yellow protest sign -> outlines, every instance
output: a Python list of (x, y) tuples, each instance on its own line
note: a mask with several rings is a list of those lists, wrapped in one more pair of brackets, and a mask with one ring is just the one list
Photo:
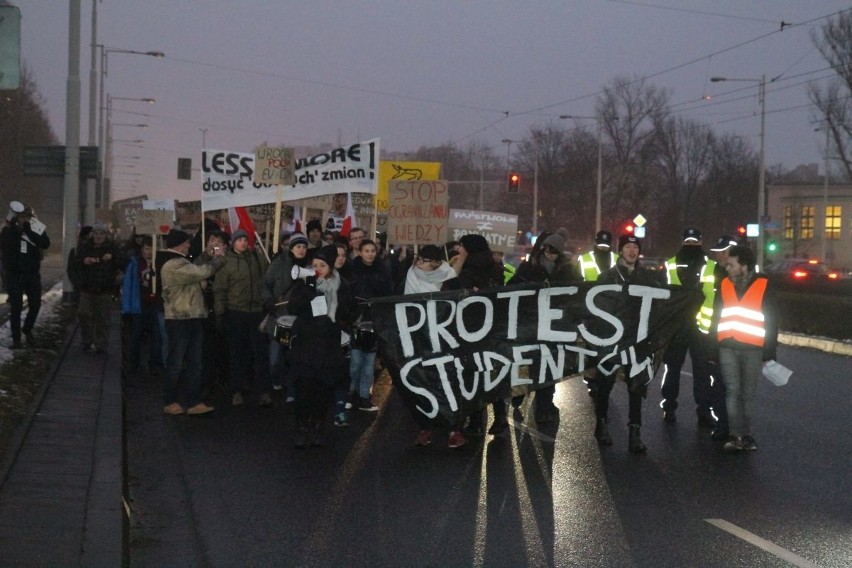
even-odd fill
[(417, 162), (386, 160), (381, 160), (379, 164), (379, 175), (376, 199), (376, 208), (379, 213), (387, 213), (389, 204), (389, 194), (388, 185), (390, 181), (440, 180), (441, 162)]

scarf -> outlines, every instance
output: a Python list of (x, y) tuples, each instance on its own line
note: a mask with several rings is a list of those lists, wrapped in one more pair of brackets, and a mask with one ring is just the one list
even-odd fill
[(328, 278), (318, 278), (316, 286), (317, 290), (323, 293), (325, 297), (328, 309), (328, 316), (333, 322), (335, 320), (338, 303), (337, 292), (341, 284), (341, 280), (337, 271), (333, 271)]

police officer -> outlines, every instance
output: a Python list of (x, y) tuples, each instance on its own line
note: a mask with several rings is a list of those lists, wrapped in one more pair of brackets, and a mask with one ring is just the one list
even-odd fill
[(667, 260), (666, 265), (668, 285), (702, 290), (705, 299), (696, 313), (688, 313), (681, 329), (673, 338), (663, 357), (662, 402), (663, 420), (668, 423), (676, 422), (681, 371), (687, 352), (691, 356), (693, 377), (693, 394), (696, 405), (698, 426), (727, 430), (724, 385), (719, 374), (707, 359), (713, 351), (708, 335), (710, 330), (716, 288), (715, 261), (707, 258), (702, 246), (702, 235), (698, 229), (688, 228), (683, 233), (682, 246), (675, 256)]
[[(43, 251), (49, 248), (50, 242), (45, 226), (36, 219), (32, 209), (17, 201), (12, 201), (10, 207), (7, 222), (0, 232), (0, 249), (5, 283), (11, 307), (10, 314), (10, 325), (13, 343), (11, 347), (16, 350), (22, 347), (21, 337), (22, 331), (29, 346), (35, 346), (35, 341), (32, 332), (41, 304), (41, 288), (40, 267)], [(27, 295), (28, 311), (22, 328), (23, 294)]]

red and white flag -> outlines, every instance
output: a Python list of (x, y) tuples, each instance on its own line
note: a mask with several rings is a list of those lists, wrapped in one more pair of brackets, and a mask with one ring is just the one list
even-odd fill
[(239, 229), (245, 230), (249, 236), (249, 246), (253, 248), (255, 245), (255, 238), (256, 230), (252, 220), (249, 215), (246, 207), (234, 207), (228, 209), (229, 218), (231, 233), (232, 234)]
[(302, 207), (298, 206), (293, 206), (293, 211), (292, 222), (287, 226), (286, 230), (291, 233), (300, 232), (304, 232), (303, 228), (302, 215)]
[(344, 237), (348, 237), (351, 230), (353, 226), (355, 218), (354, 210), (352, 204), (352, 200), (351, 193), (347, 193), (347, 206), (345, 216), (343, 220), (342, 225), (340, 231), (340, 235)]

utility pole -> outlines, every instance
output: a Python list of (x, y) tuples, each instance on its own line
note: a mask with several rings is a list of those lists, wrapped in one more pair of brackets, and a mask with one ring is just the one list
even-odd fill
[[(79, 159), (80, 115), (81, 84), (80, 79), (80, 48), (81, 0), (69, 0), (69, 28), (68, 67), (66, 105), (65, 162), (63, 206), (64, 210), (63, 221), (63, 258), (68, 258), (69, 252), (76, 244), (78, 230), (77, 226), (79, 219)], [(71, 298), (72, 285), (66, 271), (63, 281), (63, 301), (68, 302)]]

